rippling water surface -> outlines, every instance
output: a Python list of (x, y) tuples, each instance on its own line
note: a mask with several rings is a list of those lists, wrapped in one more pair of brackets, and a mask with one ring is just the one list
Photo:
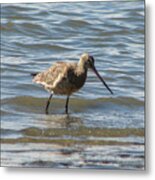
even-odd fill
[[(144, 5), (143, 1), (118, 1), (113, 2), (54, 3), (22, 4), (2, 4), (1, 7), (1, 114), (1, 136), (2, 140), (1, 151), (1, 160), (2, 166), (27, 167), (81, 168), (118, 169), (144, 169), (144, 98)], [(60, 60), (78, 61), (80, 56), (84, 52), (89, 52), (96, 59), (95, 63), (96, 67), (107, 83), (113, 91), (115, 95), (110, 94), (92, 72), (88, 73), (87, 81), (82, 89), (71, 97), (69, 108), (69, 116), (64, 114), (65, 97), (54, 96), (50, 106), (50, 114), (45, 116), (44, 112), (45, 104), (49, 95), (44, 89), (37, 85), (32, 83), (32, 78), (29, 73), (42, 71), (48, 68), (54, 62)]]

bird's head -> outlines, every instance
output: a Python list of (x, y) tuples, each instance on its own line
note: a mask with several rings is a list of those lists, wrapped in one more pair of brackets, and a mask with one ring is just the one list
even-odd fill
[(83, 53), (80, 59), (81, 60), (83, 65), (84, 65), (84, 67), (88, 69), (89, 68), (95, 67), (94, 66), (95, 61), (92, 55), (91, 57), (88, 53), (84, 53), (84, 55)]
[(88, 53), (84, 53), (84, 55), (83, 53), (80, 59), (80, 63), (84, 66), (83, 67), (87, 69), (89, 68), (93, 70), (96, 75), (101, 81), (110, 92), (112, 94), (113, 94), (112, 90), (111, 90), (100, 75), (95, 67), (95, 61), (92, 55), (91, 57)]

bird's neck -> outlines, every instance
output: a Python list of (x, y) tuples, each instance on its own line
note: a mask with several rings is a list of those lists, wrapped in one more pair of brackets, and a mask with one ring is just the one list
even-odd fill
[(80, 60), (77, 65), (77, 69), (76, 70), (79, 75), (81, 74), (85, 74), (86, 73), (87, 75), (87, 70), (88, 70), (85, 66), (84, 62), (81, 60)]

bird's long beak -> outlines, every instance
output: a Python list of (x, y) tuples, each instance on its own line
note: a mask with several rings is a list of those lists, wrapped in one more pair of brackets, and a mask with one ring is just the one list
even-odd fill
[(97, 76), (105, 86), (110, 92), (112, 94), (113, 94), (112, 90), (111, 90), (103, 79), (98, 72), (95, 67), (96, 66), (92, 66), (92, 69)]

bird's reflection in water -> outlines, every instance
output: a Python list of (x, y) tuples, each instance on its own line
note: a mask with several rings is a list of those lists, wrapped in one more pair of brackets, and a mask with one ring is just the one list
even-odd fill
[(54, 115), (50, 115), (46, 116), (45, 114), (44, 119), (44, 120), (47, 125), (48, 128), (74, 128), (79, 127), (83, 124), (82, 121), (81, 117), (74, 116), (72, 113), (72, 115), (66, 114), (56, 114)]

